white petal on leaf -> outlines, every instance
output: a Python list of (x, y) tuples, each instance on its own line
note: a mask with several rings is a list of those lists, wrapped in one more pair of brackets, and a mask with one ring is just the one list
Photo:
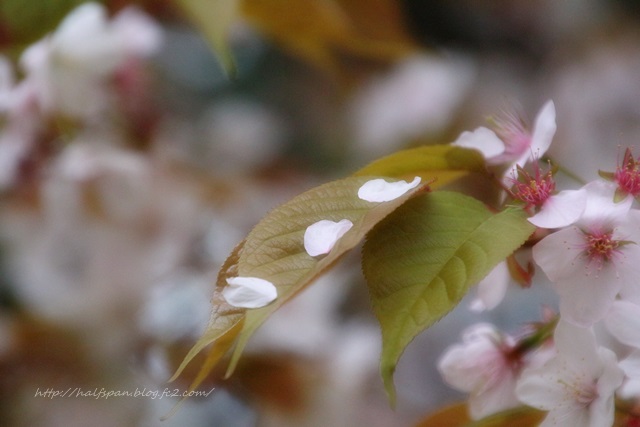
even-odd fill
[(235, 277), (227, 279), (227, 285), (222, 291), (222, 295), (229, 304), (236, 307), (247, 308), (258, 308), (266, 306), (277, 298), (277, 290), (273, 283), (266, 280), (254, 277)]
[(505, 150), (505, 144), (493, 131), (485, 127), (478, 127), (473, 132), (465, 131), (451, 144), (460, 147), (474, 149), (481, 152), (483, 156), (487, 159), (503, 154)]
[(358, 191), (358, 197), (363, 200), (371, 202), (385, 202), (397, 199), (412, 189), (418, 186), (421, 181), (421, 177), (415, 177), (412, 182), (408, 183), (406, 181), (388, 182), (381, 178), (377, 179), (371, 180), (362, 185)]
[(336, 243), (354, 224), (348, 219), (344, 219), (338, 222), (327, 220), (318, 221), (307, 228), (304, 235), (304, 245), (305, 249), (310, 256), (316, 256), (329, 253)]

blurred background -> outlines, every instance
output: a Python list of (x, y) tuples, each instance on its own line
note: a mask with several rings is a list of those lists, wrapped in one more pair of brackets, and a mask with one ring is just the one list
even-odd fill
[(463, 131), (486, 125), (486, 118), (516, 104), (531, 120), (546, 99), (556, 103), (558, 129), (550, 154), (559, 163), (586, 181), (596, 178), (598, 169), (613, 170), (624, 149), (640, 140), (640, 5), (635, 0), (421, 0), (220, 0), (109, 0), (98, 4), (74, 0), (0, 0), (0, 406), (0, 424), (4, 426), (342, 426), (413, 426), (434, 409), (465, 398), (446, 387), (435, 369), (436, 360), (468, 324), (483, 319), (511, 331), (540, 317), (542, 303), (555, 308), (555, 299), (539, 274), (530, 289), (511, 288), (503, 305), (480, 315), (469, 310), (468, 300), (410, 344), (396, 371), (397, 407), (391, 410), (378, 375), (379, 331), (371, 311), (356, 251), (273, 316), (253, 338), (236, 374), (226, 382), (212, 376), (200, 389), (213, 392), (206, 398), (188, 399), (173, 417), (160, 422), (178, 400), (170, 397), (49, 398), (36, 394), (48, 390), (161, 391), (187, 388), (193, 373), (190, 369), (173, 384), (166, 381), (207, 325), (215, 275), (231, 250), (269, 210), (311, 187), (349, 174), (375, 159), (410, 146), (451, 143)]

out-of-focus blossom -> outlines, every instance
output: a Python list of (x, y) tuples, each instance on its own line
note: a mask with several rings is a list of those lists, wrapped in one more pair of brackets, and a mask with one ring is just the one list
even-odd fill
[(471, 311), (481, 312), (487, 310), (491, 310), (498, 306), (503, 300), (509, 285), (511, 278), (506, 262), (501, 262), (482, 280), (477, 284), (477, 297), (471, 302), (470, 307)]
[(472, 419), (478, 419), (520, 404), (515, 395), (515, 386), (523, 361), (519, 358), (511, 356), (516, 343), (512, 337), (501, 333), (492, 325), (484, 324), (477, 324), (466, 330), (463, 334), (463, 342), (450, 347), (443, 355), (438, 363), (438, 368), (444, 379), (451, 386), (461, 391), (470, 393), (469, 402), (469, 409)]
[(56, 111), (74, 118), (88, 118), (105, 108), (109, 101), (108, 81), (117, 69), (124, 66), (130, 58), (145, 57), (156, 51), (160, 43), (160, 30), (152, 20), (136, 9), (126, 9), (109, 22), (105, 6), (91, 2), (80, 5), (65, 18), (54, 33), (31, 46), (23, 54), (19, 61), (27, 74), (21, 85), (31, 86), (42, 109), (48, 112)]
[(388, 182), (381, 178), (368, 181), (359, 188), (358, 193), (358, 197), (363, 200), (371, 202), (385, 202), (397, 199), (412, 189), (418, 186), (421, 181), (421, 177), (416, 177), (409, 183), (405, 181)]
[(152, 337), (160, 342), (169, 344), (182, 339), (196, 340), (204, 331), (210, 314), (210, 278), (204, 275), (200, 275), (195, 272), (179, 271), (174, 274), (160, 281), (150, 290), (148, 299), (144, 302), (139, 319), (139, 328), (146, 335)]
[(618, 293), (633, 300), (640, 300), (640, 289), (637, 285), (637, 278), (640, 274), (640, 264), (634, 261), (640, 258), (640, 248), (636, 242), (640, 242), (640, 212), (630, 209), (632, 198), (616, 204), (613, 201), (614, 185), (601, 181), (595, 181), (583, 187), (587, 193), (587, 203), (581, 218), (573, 225), (556, 232), (546, 237), (533, 247), (533, 258), (549, 278), (560, 297), (560, 311), (563, 318), (578, 325), (588, 326), (601, 319), (605, 316)]
[(507, 165), (507, 173), (511, 173), (515, 166), (523, 167), (526, 163), (542, 157), (549, 148), (556, 130), (556, 116), (555, 107), (552, 101), (547, 101), (540, 110), (536, 118), (532, 129), (528, 128), (522, 118), (512, 113), (507, 113), (504, 117), (496, 119), (496, 132), (483, 127), (478, 128), (472, 132), (464, 131), (453, 144), (462, 147), (475, 149), (481, 152), (489, 165)]
[(516, 389), (517, 397), (527, 405), (549, 412), (541, 426), (546, 427), (561, 425), (571, 427), (607, 427), (612, 425), (614, 414), (614, 392), (622, 384), (624, 376), (612, 351), (603, 347), (597, 347), (595, 337), (591, 329), (577, 327), (567, 322), (560, 321), (555, 332), (554, 339), (557, 355), (542, 366), (529, 368), (524, 371)]
[(261, 308), (273, 302), (277, 297), (277, 290), (273, 283), (263, 279), (254, 277), (233, 277), (227, 279), (227, 285), (222, 289), (222, 294), (228, 304), (236, 307), (249, 308)]
[(338, 222), (327, 220), (321, 220), (311, 225), (305, 230), (304, 239), (304, 247), (308, 254), (313, 257), (319, 255), (328, 254), (340, 238), (353, 227), (353, 223), (347, 219), (343, 219)]
[(468, 61), (457, 59), (446, 59), (423, 56), (409, 58), (399, 64), (389, 74), (380, 77), (363, 86), (355, 98), (351, 107), (356, 142), (363, 155), (380, 155), (385, 154), (407, 140), (425, 134), (439, 132), (450, 123), (454, 114), (466, 95), (474, 76), (474, 69)]
[(200, 120), (203, 129), (206, 146), (201, 147), (208, 167), (213, 166), (218, 173), (236, 173), (254, 170), (268, 165), (275, 160), (281, 151), (288, 136), (289, 130), (285, 122), (276, 112), (257, 102), (238, 98), (220, 101), (205, 111)]

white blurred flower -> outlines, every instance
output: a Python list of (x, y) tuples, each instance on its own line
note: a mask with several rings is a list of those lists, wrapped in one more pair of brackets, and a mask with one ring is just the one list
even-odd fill
[(197, 339), (205, 331), (210, 311), (210, 278), (205, 275), (200, 275), (195, 272), (179, 271), (174, 274), (162, 280), (153, 287), (141, 310), (138, 324), (141, 331), (150, 336), (162, 342), (171, 343), (180, 339)]
[(226, 280), (228, 285), (223, 288), (222, 294), (228, 304), (236, 307), (247, 308), (261, 308), (273, 302), (277, 297), (277, 290), (273, 283), (266, 280), (254, 277), (233, 277)]
[(118, 68), (124, 66), (129, 58), (148, 56), (158, 48), (160, 41), (160, 30), (151, 20), (135, 9), (124, 9), (113, 21), (109, 21), (105, 7), (99, 3), (89, 2), (78, 6), (64, 19), (54, 33), (31, 46), (23, 54), (19, 61), (27, 74), (22, 84), (33, 87), (41, 107), (45, 112), (57, 111), (75, 118), (87, 118), (102, 110), (109, 101), (109, 92), (107, 86), (109, 79)]
[(347, 219), (343, 219), (338, 222), (327, 220), (321, 220), (311, 225), (305, 230), (304, 239), (304, 247), (308, 254), (313, 257), (320, 255), (328, 254), (340, 238), (353, 227), (353, 223)]
[(560, 425), (570, 427), (608, 427), (612, 425), (614, 416), (614, 392), (622, 384), (624, 376), (612, 351), (603, 347), (597, 347), (595, 337), (591, 329), (578, 327), (561, 320), (555, 330), (554, 340), (557, 351), (557, 355), (542, 366), (526, 369), (523, 373), (516, 390), (518, 398), (524, 403), (549, 413), (540, 427), (548, 427)]
[(421, 181), (421, 177), (415, 177), (412, 182), (408, 183), (404, 181), (389, 182), (381, 178), (368, 181), (359, 188), (358, 193), (358, 197), (363, 200), (371, 202), (385, 202), (397, 199), (412, 189), (418, 186)]
[(439, 58), (431, 56), (414, 56), (400, 63), (389, 73), (375, 79), (364, 85), (354, 98), (351, 108), (351, 114), (355, 135), (355, 140), (362, 155), (377, 156), (388, 152), (408, 139), (417, 137), (425, 133), (437, 133), (448, 125), (467, 92), (474, 77), (474, 71), (472, 65), (464, 59)]
[(206, 147), (202, 147), (207, 155), (204, 160), (214, 165), (216, 170), (227, 173), (255, 169), (269, 164), (280, 154), (289, 131), (283, 119), (274, 111), (256, 102), (245, 99), (237, 98), (218, 102), (207, 110), (201, 119), (205, 136)]
[(469, 402), (469, 411), (472, 419), (479, 419), (489, 415), (518, 405), (519, 403), (515, 395), (515, 386), (522, 364), (522, 360), (510, 356), (511, 352), (516, 344), (513, 338), (498, 331), (493, 325), (485, 324), (476, 324), (467, 329), (463, 334), (463, 342), (450, 347), (441, 357), (438, 363), (438, 369), (446, 382), (453, 387), (461, 391), (470, 393)]

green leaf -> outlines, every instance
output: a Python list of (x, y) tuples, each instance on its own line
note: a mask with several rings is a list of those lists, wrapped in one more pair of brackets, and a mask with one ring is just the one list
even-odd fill
[(438, 320), (458, 304), (469, 288), (487, 275), (493, 267), (519, 247), (535, 229), (520, 210), (510, 209), (494, 215), (480, 202), (470, 197), (457, 193), (440, 191), (412, 199), (375, 227), (368, 235), (363, 250), (363, 269), (368, 285), (374, 311), (381, 325), (383, 342), (381, 361), (381, 374), (392, 404), (396, 398), (392, 378), (399, 357), (415, 336)]
[[(202, 368), (200, 378), (207, 374), (221, 358), (219, 341), (223, 342), (223, 348), (226, 352), (235, 343), (235, 349), (226, 374), (232, 373), (247, 341), (259, 326), (278, 308), (315, 279), (333, 264), (346, 252), (356, 246), (373, 227), (390, 213), (415, 195), (428, 191), (428, 186), (423, 184), (392, 201), (380, 203), (368, 202), (357, 197), (358, 189), (373, 177), (351, 177), (328, 183), (310, 190), (275, 209), (257, 224), (245, 240), (232, 253), (219, 273), (216, 288), (214, 292), (212, 317), (205, 333), (188, 354), (174, 378), (197, 353), (212, 343), (215, 361)], [(234, 276), (257, 277), (272, 282), (278, 290), (278, 298), (271, 304), (262, 308), (249, 310), (230, 306), (222, 296), (222, 290), (226, 284), (226, 279)], [(354, 226), (338, 241), (330, 253), (324, 256), (310, 257), (304, 249), (303, 236), (307, 227), (321, 220), (336, 220), (349, 219)]]
[(239, 12), (239, 6), (240, 0), (174, 0), (178, 6), (182, 9), (203, 34), (214, 50), (218, 55), (220, 61), (224, 69), (228, 75), (233, 76), (236, 74), (236, 65), (230, 48), (228, 42), (228, 33), (231, 26), (235, 21)]
[(34, 41), (42, 37), (49, 32), (53, 31), (64, 17), (74, 8), (87, 0), (40, 0), (36, 1), (16, 0), (2, 0), (0, 3), (0, 21), (6, 24), (10, 33), (11, 40), (15, 43), (22, 43), (26, 44)]
[(433, 189), (441, 187), (462, 177), (472, 172), (486, 173), (485, 160), (478, 151), (450, 145), (426, 145), (397, 152), (373, 162), (355, 173), (356, 176), (379, 175), (408, 179), (419, 176), (428, 181), (435, 181), (430, 185)]

